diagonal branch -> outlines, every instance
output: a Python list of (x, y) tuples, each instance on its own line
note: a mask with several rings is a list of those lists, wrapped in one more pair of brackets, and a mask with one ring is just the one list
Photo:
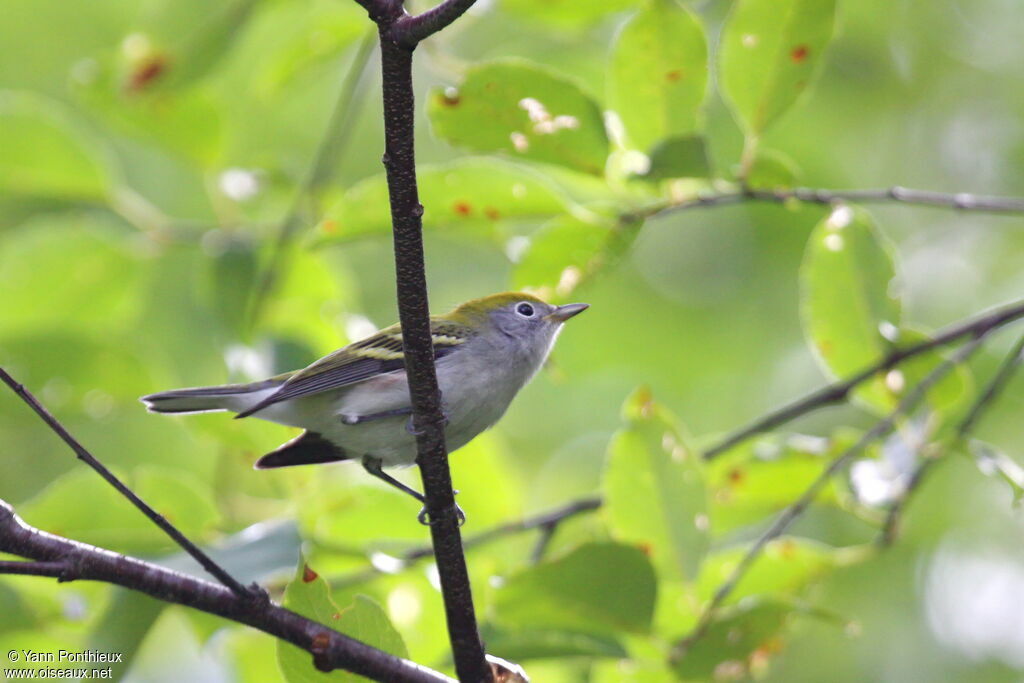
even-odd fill
[(165, 518), (157, 512), (122, 482), (71, 435), (51, 413), (23, 386), (15, 381), (4, 369), (0, 367), (0, 379), (5, 383), (27, 404), (36, 412), (39, 416), (75, 453), (77, 457), (93, 469), (199, 563), (202, 567), (222, 584), (240, 597), (251, 600), (265, 599), (265, 595), (256, 584), (249, 588), (244, 587)]
[(372, 647), (266, 600), (256, 601), (218, 585), (131, 557), (43, 532), (24, 523), (6, 502), (0, 501), (0, 551), (32, 559), (26, 562), (0, 562), (0, 574), (16, 574), (55, 577), (60, 581), (91, 580), (117, 585), (147, 594), (161, 601), (180, 604), (247, 625), (293, 644), (311, 653), (315, 664), (321, 671), (343, 669), (380, 681), (412, 683), (453, 683), (451, 679), (438, 672)]
[(703, 195), (679, 202), (658, 204), (632, 213), (633, 218), (648, 218), (693, 209), (740, 204), (748, 202), (786, 203), (794, 200), (814, 204), (831, 204), (842, 201), (866, 203), (900, 203), (958, 210), (991, 213), (1024, 213), (1024, 198), (984, 196), (967, 193), (946, 193), (893, 186), (889, 188), (869, 189), (836, 190), (817, 188), (802, 188), (770, 190), (743, 188), (735, 190)]
[(950, 326), (936, 334), (933, 338), (906, 347), (893, 349), (885, 358), (844, 380), (825, 386), (773, 411), (736, 431), (704, 451), (704, 458), (712, 459), (753, 436), (784, 424), (820, 408), (843, 401), (855, 387), (882, 371), (890, 369), (903, 361), (958, 340), (965, 336), (983, 334), (1012, 322), (1024, 316), (1024, 301), (1018, 301), (984, 314)]
[[(549, 535), (563, 522), (573, 517), (597, 510), (604, 504), (599, 496), (579, 499), (544, 513), (500, 525), (464, 539), (463, 548), (467, 550), (516, 534), (538, 529), (545, 535)], [(388, 564), (394, 564), (399, 572), (405, 570), (434, 555), (432, 546), (423, 545), (413, 548), (397, 555), (388, 558)], [(396, 573), (395, 569), (388, 572), (375, 565), (362, 570), (357, 570), (350, 574), (328, 580), (332, 587), (346, 587), (369, 581), (384, 573)]]
[[(961, 444), (967, 440), (986, 408), (1001, 395), (1007, 384), (1020, 365), (1024, 351), (1024, 336), (1021, 336), (1004, 359), (999, 367), (984, 389), (977, 397), (955, 431), (953, 444)], [(889, 546), (894, 542), (901, 517), (907, 504), (930, 470), (941, 459), (937, 457), (929, 457), (923, 459), (912, 473), (906, 486), (899, 497), (889, 508), (878, 542), (881, 546)]]
[(891, 431), (901, 417), (910, 413), (924, 397), (929, 389), (953, 369), (966, 361), (978, 349), (991, 328), (976, 334), (950, 357), (942, 362), (907, 393), (894, 410), (878, 422), (850, 447), (834, 458), (798, 499), (784, 510), (766, 531), (759, 536), (730, 574), (717, 589), (690, 635), (677, 644), (673, 651), (673, 658), (682, 658), (692, 644), (706, 633), (720, 607), (760, 556), (767, 544), (785, 532), (793, 522), (803, 514), (827, 483), (837, 472), (874, 442), (882, 438)]
[(422, 40), (443, 29), (461, 16), (474, 4), (477, 0), (444, 0), (441, 4), (427, 11), (415, 16), (405, 15), (395, 21), (388, 33), (389, 38), (400, 45), (412, 49)]

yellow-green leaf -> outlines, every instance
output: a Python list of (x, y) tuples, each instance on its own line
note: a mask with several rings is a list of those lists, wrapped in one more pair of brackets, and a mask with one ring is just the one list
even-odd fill
[(614, 543), (588, 543), (561, 558), (533, 567), (511, 577), (496, 593), (495, 610), (498, 623), (510, 626), (547, 628), (581, 632), (613, 635), (623, 632), (648, 632), (653, 614), (657, 587), (654, 570), (644, 552), (637, 547)]
[(470, 70), (460, 86), (433, 90), (428, 96), (427, 109), (436, 135), (453, 144), (482, 152), (501, 152), (515, 158), (562, 165), (596, 175), (603, 175), (608, 152), (608, 144), (600, 106), (574, 83), (559, 75), (524, 61), (505, 60), (482, 64)]
[(724, 28), (721, 50), (721, 76), (723, 89), (741, 123), (750, 135), (758, 136), (794, 103), (810, 84), (823, 61), (823, 53), (832, 35), (835, 21), (835, 0), (738, 0), (734, 5)]
[(612, 52), (609, 76), (609, 107), (617, 113), (625, 126), (628, 140), (636, 148), (646, 152), (663, 139), (692, 133), (699, 128), (699, 110), (705, 95), (707, 82), (707, 45), (703, 27), (696, 16), (673, 0), (655, 0), (630, 18), (619, 34)]
[[(306, 564), (304, 559), (300, 559), (296, 574), (285, 590), (284, 606), (294, 612), (346, 634), (362, 642), (400, 657), (407, 657), (408, 653), (403, 640), (391, 623), (381, 606), (367, 596), (357, 595), (351, 604), (341, 609), (332, 599), (329, 587), (325, 580)], [(322, 683), (326, 681), (337, 683), (369, 680), (361, 676), (340, 670), (325, 674), (314, 668), (311, 654), (283, 640), (277, 640), (278, 665), (289, 683)]]
[[(429, 228), (447, 228), (465, 234), (493, 237), (496, 226), (505, 221), (549, 218), (566, 210), (568, 199), (552, 187), (551, 182), (529, 168), (496, 159), (468, 158), (446, 164), (419, 168), (418, 183), (424, 211), (423, 222)], [(320, 225), (320, 235), (323, 240), (345, 239), (392, 230), (386, 181), (382, 174), (362, 181), (348, 190), (338, 204), (331, 208)]]
[(690, 447), (673, 417), (653, 400), (646, 389), (640, 389), (627, 400), (626, 411), (629, 423), (613, 439), (604, 480), (605, 508), (613, 535), (621, 540), (636, 543), (649, 552), (661, 577), (693, 579), (697, 574), (709, 544), (708, 503), (700, 454)]

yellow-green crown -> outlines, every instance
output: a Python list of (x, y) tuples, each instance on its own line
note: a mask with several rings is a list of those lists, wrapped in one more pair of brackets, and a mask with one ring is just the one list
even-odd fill
[(460, 305), (445, 316), (460, 323), (469, 323), (487, 315), (493, 311), (517, 302), (524, 301), (544, 304), (542, 300), (535, 296), (524, 292), (504, 292), (468, 301)]

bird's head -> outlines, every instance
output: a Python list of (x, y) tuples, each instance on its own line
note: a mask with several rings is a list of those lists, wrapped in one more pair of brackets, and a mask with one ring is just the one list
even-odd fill
[(558, 306), (546, 303), (534, 295), (521, 292), (505, 292), (466, 302), (451, 312), (447, 317), (469, 326), (479, 333), (491, 333), (510, 342), (514, 341), (526, 351), (545, 356), (564, 322), (587, 309), (589, 304), (575, 303)]

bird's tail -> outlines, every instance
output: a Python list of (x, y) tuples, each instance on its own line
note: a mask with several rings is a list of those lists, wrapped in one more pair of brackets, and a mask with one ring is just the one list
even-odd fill
[(270, 379), (264, 381), (247, 384), (236, 384), (171, 390), (144, 396), (140, 399), (151, 413), (191, 413), (227, 410), (240, 412), (257, 403), (274, 391), (283, 383), (283, 379)]

